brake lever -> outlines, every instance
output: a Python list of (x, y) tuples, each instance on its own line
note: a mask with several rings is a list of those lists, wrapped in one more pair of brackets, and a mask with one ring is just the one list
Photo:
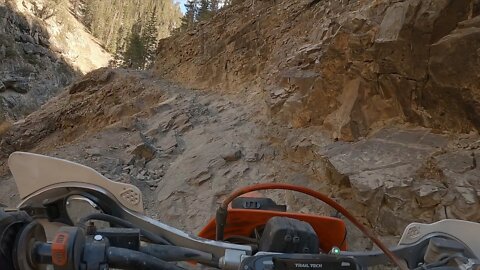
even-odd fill
[[(406, 262), (409, 269), (417, 267), (419, 261), (423, 259), (422, 252), (428, 244), (428, 240), (427, 240), (415, 244), (404, 246), (400, 246), (389, 249), (399, 258), (402, 259)], [(361, 268), (362, 269), (366, 269), (373, 266), (386, 264), (390, 262), (389, 258), (381, 251), (359, 252), (355, 252), (343, 251), (338, 254), (341, 256), (353, 257)]]
[[(452, 237), (446, 236), (448, 235), (432, 234), (422, 238), (416, 242), (411, 244), (406, 244), (397, 246), (390, 249), (397, 257), (405, 261), (409, 269), (414, 269), (418, 267), (420, 263), (423, 263), (427, 256), (428, 257), (444, 254), (448, 254), (445, 250), (443, 251), (439, 248), (431, 254), (427, 254), (431, 248), (429, 245), (431, 241), (439, 237), (439, 239), (449, 239), (458, 242), (458, 240)], [(346, 256), (355, 258), (357, 262), (362, 269), (378, 265), (386, 265), (389, 261), (388, 257), (381, 251), (359, 252), (353, 252), (343, 251), (338, 254), (341, 256)], [(472, 251), (462, 244), (464, 248), (464, 255), (468, 257), (472, 256), (475, 257)]]

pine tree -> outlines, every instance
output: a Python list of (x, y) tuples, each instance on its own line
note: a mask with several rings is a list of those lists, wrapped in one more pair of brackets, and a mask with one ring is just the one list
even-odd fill
[(197, 14), (197, 0), (190, 0), (184, 5), (186, 10), (185, 14), (182, 18), (182, 20), (181, 29), (184, 30), (192, 28), (195, 23), (196, 18)]
[(202, 21), (207, 19), (210, 18), (211, 14), (210, 7), (210, 0), (200, 0), (200, 6), (198, 10), (198, 21)]
[(157, 8), (155, 7), (151, 14), (150, 18), (143, 33), (142, 37), (144, 45), (146, 49), (145, 63), (144, 67), (146, 68), (151, 65), (151, 64), (154, 60), (155, 54), (156, 54), (157, 42), (158, 33), (156, 24), (157, 26), (156, 12)]
[[(119, 48), (126, 49), (132, 40), (133, 36), (131, 33), (134, 24), (140, 25), (141, 29), (146, 30), (149, 23), (154, 21), (157, 35), (156, 40), (169, 36), (172, 30), (180, 26), (181, 18), (181, 13), (178, 5), (174, 4), (172, 0), (69, 0), (72, 1), (77, 1), (84, 3), (82, 20), (93, 35), (103, 42), (107, 50), (114, 54)], [(117, 45), (119, 42), (126, 43), (123, 47)], [(138, 34), (143, 38), (143, 32)], [(125, 30), (122, 33), (121, 29)]]
[[(126, 40), (119, 36), (119, 37), (116, 43), (116, 48), (113, 60), (108, 64), (110, 65), (108, 66), (117, 68), (120, 67), (125, 67), (126, 65), (125, 57), (126, 53), (126, 44), (127, 44)], [(120, 28), (121, 32), (123, 32), (123, 28)]]
[(141, 35), (141, 25), (137, 22), (132, 26), (132, 30), (126, 50), (124, 56), (125, 63), (127, 67), (137, 69), (143, 69), (144, 67), (146, 55), (147, 50), (143, 39)]

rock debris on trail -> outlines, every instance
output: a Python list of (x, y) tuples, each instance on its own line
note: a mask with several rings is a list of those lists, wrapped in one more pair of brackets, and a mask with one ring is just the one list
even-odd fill
[[(413, 221), (429, 222), (448, 217), (479, 220), (478, 190), (480, 190), (475, 156), (480, 146), (476, 136), (433, 133), (429, 129), (392, 127), (383, 129), (355, 143), (335, 142), (318, 128), (295, 129), (273, 123), (264, 115), (257, 113), (262, 100), (240, 95), (187, 89), (159, 79), (147, 72), (103, 69), (94, 72), (72, 85), (69, 90), (14, 126), (1, 137), (2, 162), (13, 150), (27, 150), (67, 159), (92, 167), (110, 179), (133, 184), (141, 188), (144, 194), (147, 213), (153, 217), (188, 230), (197, 231), (212, 215), (220, 200), (234, 188), (260, 182), (284, 182), (307, 186), (326, 193), (345, 205), (364, 221), (383, 235), (398, 235), (406, 224)], [(289, 193), (272, 193), (277, 200), (288, 203), (293, 210), (310, 211), (331, 215), (331, 210), (308, 198)], [(11, 177), (6, 173), (0, 181), (2, 203), (13, 205), (18, 201)], [(81, 88), (82, 83), (88, 81), (89, 87)], [(352, 232), (351, 236), (358, 240), (360, 236)]]

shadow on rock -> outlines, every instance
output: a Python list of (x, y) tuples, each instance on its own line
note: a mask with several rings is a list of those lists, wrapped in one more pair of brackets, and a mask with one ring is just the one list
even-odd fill
[(64, 59), (58, 53), (59, 49), (50, 44), (48, 33), (45, 22), (35, 17), (24, 15), (17, 11), (11, 3), (7, 2), (6, 4), (0, 4), (0, 126), (7, 126), (1, 122), (11, 122), (16, 121), (37, 109), (48, 100), (60, 92), (62, 88), (71, 83), (74, 78), (80, 74)]

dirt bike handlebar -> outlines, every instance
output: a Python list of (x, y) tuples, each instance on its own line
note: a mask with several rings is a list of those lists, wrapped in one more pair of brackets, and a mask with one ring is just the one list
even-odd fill
[[(113, 267), (123, 269), (151, 269), (184, 270), (183, 268), (173, 263), (177, 261), (193, 261), (208, 265), (212, 261), (211, 254), (200, 250), (168, 245), (149, 243), (140, 240), (141, 230), (137, 228), (110, 228), (93, 232), (86, 234), (84, 229), (77, 227), (61, 227), (50, 244), (43, 236), (43, 227), (37, 222), (15, 212), (14, 217), (23, 217), (18, 223), (9, 218), (0, 221), (0, 225), (5, 225), (5, 221), (10, 222), (16, 229), (8, 233), (10, 237), (4, 238), (6, 230), (0, 233), (0, 255), (6, 253), (4, 247), (9, 245), (9, 238), (12, 246), (10, 256), (15, 262), (11, 268), (3, 266), (1, 256), (0, 260), (1, 270), (34, 270), (43, 269), (42, 265), (53, 264), (55, 270), (106, 269)], [(383, 252), (342, 252), (334, 255), (330, 254), (294, 254), (258, 252), (250, 256), (243, 256), (240, 264), (234, 269), (241, 270), (287, 270), (291, 269), (300, 270), (323, 270), (319, 265), (336, 265), (328, 269), (357, 270), (371, 266), (385, 264), (388, 260)], [(436, 233), (427, 236), (410, 245), (399, 246), (391, 251), (398, 257), (406, 261), (410, 269), (418, 267), (418, 262), (431, 255), (426, 256), (433, 240), (436, 252), (442, 246), (448, 249), (455, 248), (457, 253), (445, 256), (431, 264), (425, 264), (422, 269), (436, 269), (452, 261), (457, 260), (468, 269), (475, 269), (479, 262), (472, 251), (467, 246), (463, 246), (453, 237), (447, 238)], [(307, 264), (314, 265), (308, 268), (300, 267)], [(347, 266), (335, 268), (341, 265)]]

